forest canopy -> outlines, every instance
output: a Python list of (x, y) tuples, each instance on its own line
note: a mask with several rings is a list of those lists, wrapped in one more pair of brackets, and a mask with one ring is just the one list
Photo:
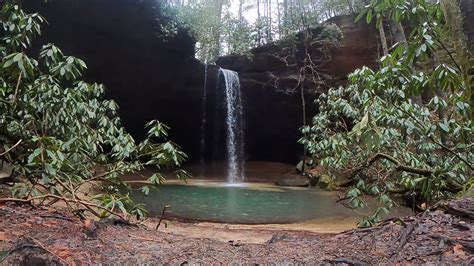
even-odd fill
[(365, 5), (369, 4), (369, 1), (357, 0), (271, 0), (181, 0), (164, 0), (162, 4), (171, 16), (176, 17), (179, 25), (187, 27), (197, 40), (197, 57), (205, 62), (213, 62), (220, 56), (233, 53), (245, 55), (251, 48), (291, 36), (301, 31), (317, 25), (337, 15), (354, 14), (362, 10)]

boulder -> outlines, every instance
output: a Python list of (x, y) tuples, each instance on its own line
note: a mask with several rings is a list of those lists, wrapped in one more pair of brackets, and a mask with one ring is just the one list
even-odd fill
[(320, 175), (319, 180), (317, 184), (318, 187), (325, 189), (331, 190), (337, 188), (337, 186), (335, 180), (330, 176), (325, 174), (321, 174), (323, 175)]
[[(300, 161), (296, 166), (296, 170), (300, 173), (304, 172), (303, 171), (303, 161)], [(305, 164), (305, 173), (307, 173), (311, 166), (307, 161)]]
[(323, 166), (319, 165), (308, 168), (307, 167), (306, 173), (307, 175), (315, 177), (319, 176), (323, 174), (327, 174), (328, 173), (327, 169)]
[(295, 187), (302, 187), (309, 186), (310, 182), (310, 181), (307, 177), (301, 176), (294, 174), (287, 174), (276, 181), (276, 185), (280, 186)]
[(329, 170), (323, 166), (319, 165), (311, 168), (306, 171), (306, 173), (310, 178), (312, 184), (320, 187), (324, 189), (336, 189), (339, 187), (344, 187), (349, 185), (353, 182), (350, 178), (350, 172), (346, 172), (333, 170)]
[(7, 182), (13, 181), (12, 171), (13, 169), (12, 165), (1, 160), (0, 161), (0, 184)]

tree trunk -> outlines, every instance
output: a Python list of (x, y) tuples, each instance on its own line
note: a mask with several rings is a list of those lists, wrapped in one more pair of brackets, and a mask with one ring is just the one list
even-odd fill
[(220, 56), (221, 44), (220, 45), (221, 30), (220, 26), (222, 17), (222, 12), (224, 1), (225, 0), (212, 0), (213, 4), (215, 8), (215, 18), (219, 25), (219, 27), (215, 29), (213, 40), (214, 43), (209, 52), (210, 53), (209, 58), (214, 62)]
[(354, 7), (352, 1), (353, 0), (347, 0), (348, 5), (349, 9), (349, 10), (351, 13), (355, 13)]
[(273, 40), (272, 33), (272, 20), (273, 22), (272, 17), (272, 0), (268, 0), (268, 11), (269, 23), (268, 27), (269, 27), (268, 31), (268, 35), (269, 41), (271, 41)]
[(392, 20), (390, 22), (390, 28), (393, 38), (392, 42), (394, 43), (392, 44), (399, 43), (407, 48), (407, 41), (405, 32), (401, 22), (397, 22)]
[[(306, 107), (306, 103), (304, 91), (304, 87), (306, 78), (306, 68), (308, 67), (308, 63), (310, 68), (312, 68), (311, 62), (310, 58), (311, 56), (308, 51), (309, 31), (310, 30), (305, 29), (303, 33), (304, 33), (304, 39), (305, 57), (302, 68), (300, 68), (300, 93), (302, 108), (302, 113), (303, 127), (306, 127), (307, 123)], [(305, 174), (307, 158), (307, 150), (306, 145), (303, 145), (303, 152), (302, 169), (301, 171), (304, 176)], [(306, 138), (308, 134), (304, 133), (304, 138)]]
[(280, 4), (278, 0), (277, 3), (277, 16), (278, 32), (279, 36), (277, 37), (282, 38), (283, 33), (282, 29), (282, 25), (281, 21), (282, 17), (281, 15)]
[(238, 13), (239, 21), (241, 22), (243, 19), (243, 4), (244, 0), (239, 0), (239, 9)]
[(283, 0), (283, 21), (284, 35), (288, 35), (288, 15), (289, 17), (288, 10), (288, 0)]
[(261, 42), (261, 21), (260, 4), (260, 0), (257, 0), (257, 20), (259, 24), (257, 30), (257, 46), (260, 46)]
[(383, 20), (380, 25), (378, 27), (381, 43), (383, 51), (384, 56), (388, 55), (388, 48), (387, 41), (384, 29), (383, 22)]
[[(471, 27), (474, 22), (474, 1), (470, 0), (442, 0), (441, 4), (446, 20), (446, 25), (448, 30), (448, 34), (446, 42), (453, 45), (453, 52), (446, 50), (453, 62), (460, 70), (466, 89), (463, 93), (470, 103), (470, 116), (465, 117), (466, 122), (473, 126), (472, 117), (474, 117), (474, 55), (473, 51), (474, 47), (474, 29)], [(472, 167), (467, 167), (465, 174), (467, 176), (472, 176)], [(465, 153), (466, 158), (469, 158), (469, 152), (466, 148)], [(463, 136), (465, 143), (470, 136)]]
[[(467, 43), (467, 54), (464, 60), (466, 62), (465, 77), (467, 88), (467, 96), (470, 100), (471, 118), (474, 117), (474, 30), (473, 26), (474, 20), (474, 1), (470, 0), (460, 0), (459, 4), (463, 19), (464, 23), (463, 28), (464, 35), (468, 38), (466, 39)], [(471, 124), (472, 127), (472, 121)]]
[(470, 0), (442, 0), (441, 3), (446, 20), (451, 40), (454, 46), (455, 53), (453, 55), (461, 69), (463, 75), (463, 79), (466, 85), (466, 89), (465, 94), (467, 99), (470, 99), (470, 104), (471, 118), (474, 117), (474, 46), (474, 29), (472, 26), (474, 22), (474, 1)]

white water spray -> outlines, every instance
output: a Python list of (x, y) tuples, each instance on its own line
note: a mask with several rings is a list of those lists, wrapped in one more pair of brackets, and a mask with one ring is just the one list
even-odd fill
[(235, 183), (244, 180), (244, 135), (242, 103), (239, 77), (237, 73), (233, 71), (221, 68), (219, 71), (224, 78), (225, 84), (225, 93), (227, 114), (226, 117), (226, 128), (227, 135), (226, 142), (228, 166), (228, 174), (227, 178), (229, 183)]

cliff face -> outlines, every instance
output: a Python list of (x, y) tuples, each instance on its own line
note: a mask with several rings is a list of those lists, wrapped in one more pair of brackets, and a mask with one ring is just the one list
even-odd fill
[[(242, 86), (242, 93), (246, 126), (246, 146), (250, 159), (257, 160), (296, 161), (302, 153), (302, 146), (296, 142), (300, 137), (299, 129), (303, 124), (303, 111), (300, 85), (303, 83), (307, 124), (317, 112), (317, 106), (313, 103), (319, 94), (330, 87), (344, 84), (348, 73), (362, 66), (375, 67), (378, 47), (376, 28), (369, 26), (364, 22), (354, 23), (355, 16), (339, 16), (327, 22), (336, 24), (342, 32), (343, 36), (338, 45), (321, 46), (321, 43), (313, 40), (322, 34), (322, 28), (315, 28), (310, 31), (311, 39), (305, 42), (305, 37), (302, 32), (296, 36), (294, 44), (290, 46), (284, 41), (263, 46), (252, 50), (250, 58), (234, 55), (223, 57), (216, 62), (221, 67), (233, 70), (239, 73)], [(319, 77), (312, 76), (302, 80), (300, 71), (307, 57), (306, 50), (314, 63)], [(306, 74), (312, 74), (307, 69)]]
[[(205, 77), (205, 68), (194, 56), (194, 41), (185, 31), (179, 30), (173, 37), (163, 38), (161, 30), (167, 19), (153, 0), (59, 0), (51, 1), (23, 0), (22, 5), (27, 10), (41, 13), (49, 23), (44, 28), (42, 37), (35, 42), (36, 50), (43, 44), (53, 42), (66, 53), (84, 59), (89, 67), (84, 77), (87, 81), (104, 83), (108, 89), (107, 96), (117, 101), (124, 124), (136, 139), (140, 139), (145, 133), (143, 126), (152, 119), (158, 119), (171, 127), (171, 138), (195, 161), (199, 160), (201, 152), (201, 132), (202, 112)], [(302, 148), (297, 142), (300, 136), (298, 129), (303, 125), (301, 98), (297, 85), (299, 69), (305, 56), (302, 52), (302, 34), (298, 34), (294, 48), (282, 42), (253, 49), (251, 59), (239, 56), (222, 57), (218, 62), (219, 66), (239, 72), (242, 85), (243, 106), (246, 132), (245, 141), (247, 159), (271, 161), (296, 162), (302, 153)], [(328, 54), (321, 54), (319, 45), (308, 47), (312, 58), (318, 61), (318, 67), (324, 83), (308, 79), (304, 80), (308, 122), (317, 111), (317, 106), (312, 103), (320, 91), (345, 82), (346, 74), (363, 65), (374, 66), (377, 48), (376, 31), (364, 23), (353, 24), (354, 17), (344, 16), (330, 20), (340, 27), (344, 36), (339, 47), (328, 47)], [(222, 80), (217, 78), (218, 67), (211, 65), (207, 71), (205, 141), (206, 149), (204, 153), (207, 160), (225, 160), (225, 103)]]
[(24, 0), (23, 7), (28, 11), (41, 13), (49, 23), (43, 26), (43, 33), (40, 39), (35, 42), (37, 51), (39, 46), (50, 42), (56, 44), (66, 54), (77, 56), (85, 61), (89, 67), (84, 77), (87, 81), (104, 83), (108, 89), (107, 96), (117, 101), (120, 107), (120, 114), (127, 129), (138, 140), (146, 133), (143, 129), (145, 123), (155, 118), (171, 126), (171, 139), (177, 143), (191, 156), (199, 155), (199, 138), (201, 98), (203, 88), (204, 66), (194, 58), (194, 41), (187, 32), (180, 30), (171, 37), (163, 38), (161, 27), (167, 21), (154, 0), (60, 0), (52, 1)]
[(474, 47), (474, 26), (473, 28), (474, 22), (474, 1), (470, 0), (460, 0), (461, 11), (464, 13), (464, 30), (469, 40), (471, 47)]

